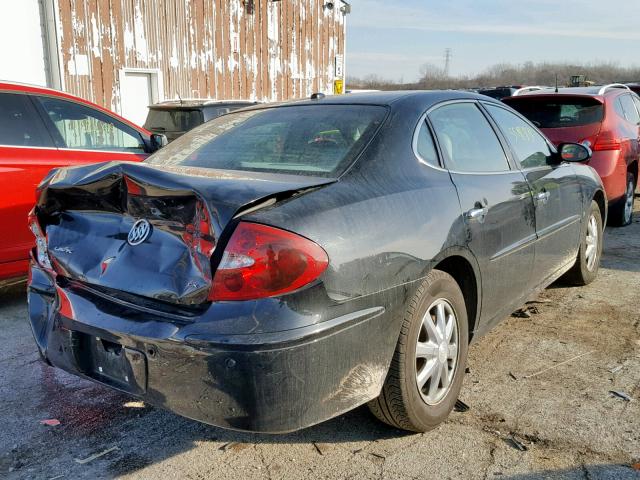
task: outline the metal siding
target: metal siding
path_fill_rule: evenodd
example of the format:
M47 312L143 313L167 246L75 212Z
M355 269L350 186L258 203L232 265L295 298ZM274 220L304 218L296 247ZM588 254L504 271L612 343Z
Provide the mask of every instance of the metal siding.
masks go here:
M317 90L332 94L335 54L344 54L344 17L337 2L333 11L325 9L323 0L254 0L254 13L247 13L245 0L60 0L58 4L60 19L60 40L64 82L68 91L114 110L120 111L119 73L125 68L158 69L162 78L160 95L165 98L207 97L216 99L239 98L268 101L305 97Z

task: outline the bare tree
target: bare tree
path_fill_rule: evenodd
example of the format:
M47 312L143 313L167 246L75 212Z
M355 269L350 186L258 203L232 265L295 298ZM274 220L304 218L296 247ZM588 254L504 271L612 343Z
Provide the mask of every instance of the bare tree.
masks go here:
M587 79L597 84L601 84L613 82L625 82L640 81L640 67L625 67L613 62L583 64L561 63L534 63L529 61L519 65L507 64L497 64L474 76L447 77L443 69L435 65L427 63L420 66L420 77L417 82L408 84L383 79L376 75L370 75L362 79L350 78L348 82L351 88L387 89L444 89L451 88L456 89L501 86L514 85L545 85L554 86L557 74L559 86L567 85L572 75L585 75Z

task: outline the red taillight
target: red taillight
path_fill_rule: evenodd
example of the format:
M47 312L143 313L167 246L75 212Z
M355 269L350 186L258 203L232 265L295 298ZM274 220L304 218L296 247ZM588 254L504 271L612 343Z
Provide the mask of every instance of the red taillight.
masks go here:
M28 221L29 227L36 239L36 248L37 260L40 265L45 268L51 270L52 268L48 253L47 240L40 227L37 217L32 210L28 217Z
M213 301L228 300L245 300L269 297L291 292L315 280L324 272L328 265L328 258L326 253L320 246L308 239L290 232L261 224L241 222L232 235L215 274L209 299Z
M619 139L615 138L612 132L608 131L603 131L598 135L592 148L593 151L602 151L621 150L621 143Z

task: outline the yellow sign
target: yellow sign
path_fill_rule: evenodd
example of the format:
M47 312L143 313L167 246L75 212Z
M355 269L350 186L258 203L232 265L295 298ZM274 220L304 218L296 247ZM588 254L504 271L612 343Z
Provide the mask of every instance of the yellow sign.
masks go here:
M344 83L343 79L338 79L334 80L334 93L335 95L339 95L344 94Z

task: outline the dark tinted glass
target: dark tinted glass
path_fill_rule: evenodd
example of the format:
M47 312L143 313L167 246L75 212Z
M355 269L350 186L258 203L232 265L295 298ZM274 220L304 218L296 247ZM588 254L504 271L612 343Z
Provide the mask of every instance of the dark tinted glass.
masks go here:
M438 159L433 139L426 122L423 122L418 132L416 146L416 150L419 156L427 163L434 166L439 166Z
M141 136L136 130L108 115L96 109L74 102L45 96L37 98L54 126L57 133L57 141L60 148L106 151L113 151L137 153L145 153L145 146Z
M502 88L489 89L479 90L478 93L484 95L500 100L507 97L511 96L515 92L515 88L506 87Z
M208 106L203 109L204 119L205 122L209 121L217 117L230 112L243 108L246 108L254 104L227 104L223 106Z
M601 122L604 115L604 106L600 101L587 97L575 97L571 96L563 97L556 96L552 98L544 97L537 98L534 94L528 98L524 97L509 99L505 102L528 119L539 128L559 128L581 126Z
M54 147L53 141L44 126L41 120L27 95L20 94L0 93L0 145L40 147Z
M530 125L514 114L501 107L487 104L487 108L497 124L508 140L523 168L529 168L550 165L553 158L552 153L545 139Z
M312 106L295 106L246 111L228 114L206 123L151 156L147 162L156 165L179 165L231 170L275 172L294 174L332 177L340 174L350 165L375 132L386 115L386 108L366 105L316 105Z
M182 109L174 110L154 109L150 109L144 125L146 129L158 132L186 132L198 126L203 123L203 116L201 111L197 109L190 110Z
M466 172L489 172L504 171L509 169L507 158L495 133L485 117L474 103L457 103L440 107L429 115L448 168L452 170Z

